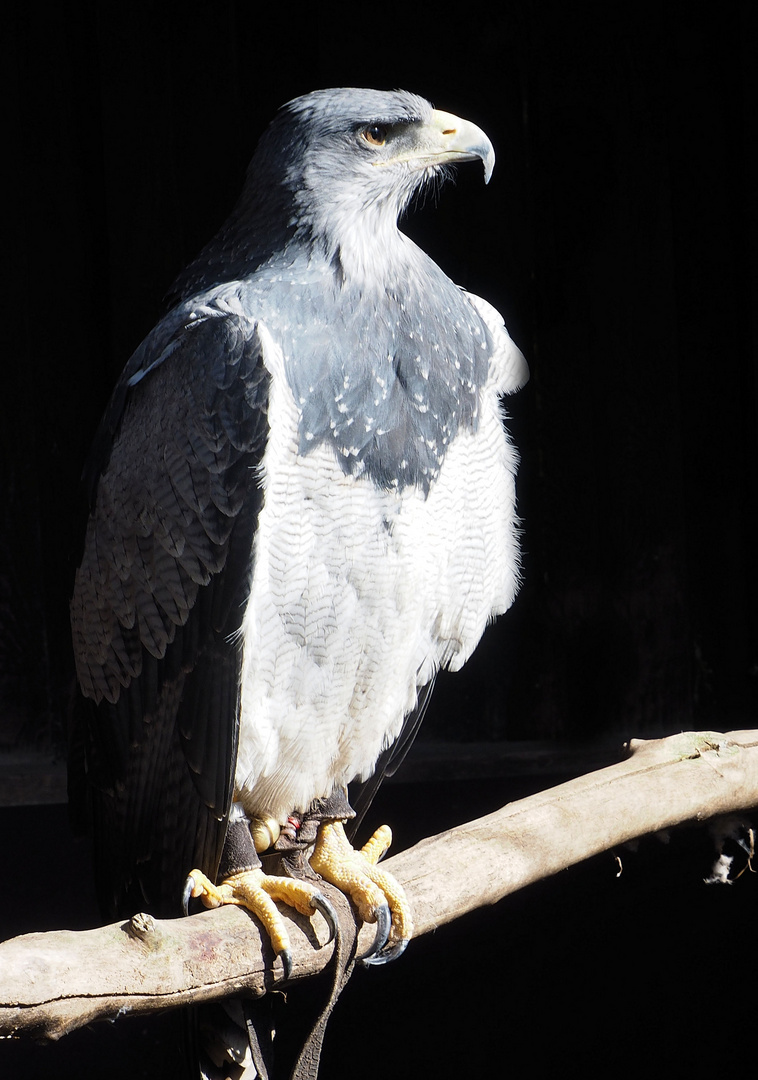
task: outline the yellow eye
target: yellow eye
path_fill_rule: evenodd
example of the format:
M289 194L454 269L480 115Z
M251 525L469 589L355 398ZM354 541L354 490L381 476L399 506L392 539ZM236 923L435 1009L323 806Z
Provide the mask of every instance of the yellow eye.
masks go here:
M362 133L362 136L366 142L373 146L382 146L386 143L387 129L384 125L374 124L365 129Z

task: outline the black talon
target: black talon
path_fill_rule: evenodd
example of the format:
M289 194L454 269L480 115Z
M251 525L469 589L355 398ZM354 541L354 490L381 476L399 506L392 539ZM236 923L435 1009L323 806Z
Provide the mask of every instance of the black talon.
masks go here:
M409 939L402 939L390 948L368 956L368 958L363 958L362 963L367 966L376 965L381 965L393 961L403 954L408 944Z
M324 894L318 892L313 895L311 902L314 908L320 912L327 923L330 933L327 944L336 939L339 932L339 925L337 913L334 907Z
M364 963L368 962L367 958L371 958L378 955L382 950L388 939L391 926L391 915L389 906L385 903L375 909L376 913L377 930L372 946L362 959Z
M184 916L189 916L189 902L191 898L192 892L195 886L195 880L192 875L189 875L184 885L182 895L182 905Z
M289 949L285 948L278 954L282 962L283 974L283 981L286 981L290 979L292 975L292 956Z

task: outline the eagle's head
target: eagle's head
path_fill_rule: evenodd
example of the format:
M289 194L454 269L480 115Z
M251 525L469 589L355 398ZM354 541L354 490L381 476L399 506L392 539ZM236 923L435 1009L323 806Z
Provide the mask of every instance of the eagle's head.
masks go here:
M300 236L309 235L330 256L339 251L343 260L349 252L355 261L366 248L375 261L382 247L393 246L399 217L415 194L442 172L445 165L478 159L484 164L485 183L490 178L494 164L494 150L486 134L473 123L434 108L423 98L410 92L341 88L316 91L295 99L281 109L261 139L250 167L247 186L251 196L276 191L282 210L289 204L288 226Z
M494 165L494 150L486 134L473 123L434 109L423 97L404 91L340 88L319 90L297 98L282 107L261 138L251 162L240 200L220 232L178 279L171 294L178 299L220 282L250 275L272 258L290 263L301 254L313 252L339 270L338 279L349 280L360 291L384 288L399 271L410 246L397 230L398 219L416 193L445 174L446 165L480 159L488 182Z

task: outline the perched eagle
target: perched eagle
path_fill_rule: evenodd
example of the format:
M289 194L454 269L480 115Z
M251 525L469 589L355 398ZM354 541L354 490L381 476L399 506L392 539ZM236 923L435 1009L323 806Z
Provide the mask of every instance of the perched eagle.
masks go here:
M78 681L88 705L87 750L103 904L116 915L145 908L161 915L178 914L184 881L209 904L242 901L267 920L273 897L313 910L319 881L266 877L255 849L305 850L324 877L349 890L364 918L379 920L378 959L397 954L410 934L410 915L396 899L388 918L379 870L365 857L365 889L353 889L339 867L361 858L348 847L341 823L352 818L346 787L385 767L395 745L406 742L437 669L462 667L490 619L510 607L519 581L514 486L516 455L503 428L500 398L526 382L526 365L493 307L460 289L398 227L398 218L420 189L442 176L448 164L480 158L488 181L495 160L492 145L480 129L407 92L336 89L307 94L283 107L259 142L239 203L217 235L174 285L175 304L136 351L122 373L97 436L89 475L91 511L71 608ZM275 926L271 938L287 962L286 931Z

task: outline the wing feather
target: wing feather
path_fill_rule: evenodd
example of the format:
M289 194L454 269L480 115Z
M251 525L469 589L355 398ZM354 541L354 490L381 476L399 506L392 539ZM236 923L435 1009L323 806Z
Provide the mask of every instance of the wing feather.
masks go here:
M121 913L146 902L161 915L176 911L183 877L193 865L215 874L231 800L239 721L239 652L236 640L248 593L255 530L262 499L257 472L267 437L268 378L256 325L237 314L176 325L169 345L162 325L125 371L99 436L95 496L71 608L74 646L88 733L87 769L94 788L102 897L109 910Z

